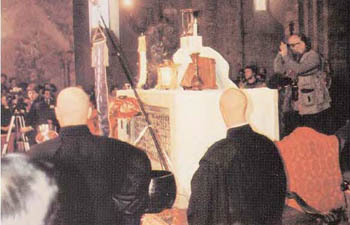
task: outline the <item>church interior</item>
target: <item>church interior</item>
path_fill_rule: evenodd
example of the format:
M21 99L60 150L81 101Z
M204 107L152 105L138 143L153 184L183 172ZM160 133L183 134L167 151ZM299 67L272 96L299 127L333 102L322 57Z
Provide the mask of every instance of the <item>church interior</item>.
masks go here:
M92 134L120 140L142 149L147 155L154 171L169 170L174 178L170 205L156 213L145 213L140 222L144 225L182 225L191 224L187 216L191 193L191 181L209 147L225 137L228 129L222 116L220 97L227 88L239 89L247 98L246 115L247 121L254 131L265 136L281 149L280 155L303 165L293 165L297 181L313 179L302 173L312 174L319 177L321 172L328 174L325 183L312 182L308 185L323 185L320 192L304 188L306 195L316 192L323 196L309 202L320 211L328 211L334 208L323 204L340 205L336 200L324 201L318 200L331 193L323 190L333 188L330 177L350 177L350 144L349 134L350 112L350 34L349 30L350 0L342 0L73 0L2 0L1 8L1 157L11 153L25 153L35 144L42 144L60 136L60 126L54 112L57 97L61 90L71 87L81 87L89 96L92 110L87 120L87 126ZM319 96L310 94L310 87L301 85L315 68L325 77L318 81L329 99L325 110L303 114L303 110L319 100ZM323 159L316 165L281 150L295 145L297 149L303 149L302 143L291 141L292 136L298 140L316 138L311 143L314 155ZM312 51L317 54L318 66L300 73L293 71L292 66L302 64L304 55ZM289 53L294 64L281 73L277 70L276 60L280 55L285 60ZM345 143L336 144L336 156L330 156L331 139L345 130ZM294 132L300 127L309 127L319 132L321 136L313 136L312 132L300 137ZM305 44L307 53L299 55L295 52L301 42ZM35 103L40 98L48 107L35 109ZM305 94L309 104L299 105ZM304 208L292 203L288 204L303 212ZM293 35L297 37L300 42L291 43ZM330 139L324 146L322 137ZM283 48L288 52L286 56L281 53ZM350 222L350 205L347 214ZM286 60L281 66L289 65ZM347 194L350 202L349 189ZM337 169L330 169L334 165Z

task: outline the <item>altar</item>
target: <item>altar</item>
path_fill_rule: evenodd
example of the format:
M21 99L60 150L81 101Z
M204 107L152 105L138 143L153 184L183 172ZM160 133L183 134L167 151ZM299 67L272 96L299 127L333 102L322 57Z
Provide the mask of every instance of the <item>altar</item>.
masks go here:
M175 204L179 208L186 208L187 206L191 190L190 185L191 179L198 166L201 158L212 144L226 136L226 128L219 109L219 99L223 89L200 91L166 90L137 90L144 104L161 147L167 154L170 161L170 168L175 175L177 184L177 200ZM276 90L264 88L242 90L248 95L248 101L247 118L256 132L263 134L275 141L279 139L278 110L278 94ZM160 166L155 147L148 131L143 136L139 136L146 125L145 118L142 115L131 118L121 129L118 133L123 134L119 138L132 144L140 137L140 141L135 145L145 150L151 160L153 169L160 169ZM118 96L128 96L133 97L133 92L130 90L122 90L117 92Z

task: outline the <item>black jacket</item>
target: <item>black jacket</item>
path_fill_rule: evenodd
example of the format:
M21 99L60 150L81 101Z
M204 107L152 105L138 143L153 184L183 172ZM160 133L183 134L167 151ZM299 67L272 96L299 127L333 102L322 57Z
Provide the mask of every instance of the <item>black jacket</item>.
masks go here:
M188 211L188 220L190 225L228 225L237 223L248 224L272 225L280 223L284 203L286 188L286 179L282 162L278 152L273 142L266 137L256 133L248 125L240 127L229 129L227 133L227 137L217 142L210 147L200 162L200 166L193 176L191 184L192 193L190 199Z
M61 207L58 213L56 224L73 225L85 225L138 224L148 202L148 187L150 180L151 165L149 160L144 152L126 143L109 138L92 135L86 126L62 127L58 138L33 146L29 152L31 157L53 161L56 167L59 190L59 200Z
M35 129L37 129L39 125L44 124L48 124L48 120L51 120L54 126L58 129L59 127L58 121L57 121L54 109L55 105L55 101L52 99L50 104L47 104L43 98L39 97L32 103L30 110L27 115L26 121L26 125L30 125L31 126Z
M1 126L4 127L9 126L10 124L12 114L10 109L6 107L3 105L1 105ZM6 135L7 131L5 131L1 130L1 134L5 133Z

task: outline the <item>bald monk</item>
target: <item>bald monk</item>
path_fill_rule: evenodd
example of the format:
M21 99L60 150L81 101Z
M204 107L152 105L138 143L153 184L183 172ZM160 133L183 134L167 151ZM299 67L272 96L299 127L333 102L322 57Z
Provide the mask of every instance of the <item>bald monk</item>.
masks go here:
M62 90L58 96L55 111L61 127L59 137L32 147L29 153L33 158L47 159L54 162L58 168L57 173L60 190L59 201L61 206L56 224L87 225L138 224L148 202L148 186L150 182L151 165L149 160L144 152L126 143L105 137L91 135L87 125L87 120L89 112L89 97L81 88L72 87Z
M229 225L237 224L250 225L254 224L265 225L281 224L281 217L284 203L286 188L286 179L281 159L275 146L267 137L254 132L247 122L246 117L247 99L243 92L237 89L227 89L222 95L220 99L220 108L223 119L228 129L226 138L214 143L208 150L204 156L200 161L198 170L195 173L191 182L191 189L192 193L190 197L189 207L187 213L188 221L190 225Z

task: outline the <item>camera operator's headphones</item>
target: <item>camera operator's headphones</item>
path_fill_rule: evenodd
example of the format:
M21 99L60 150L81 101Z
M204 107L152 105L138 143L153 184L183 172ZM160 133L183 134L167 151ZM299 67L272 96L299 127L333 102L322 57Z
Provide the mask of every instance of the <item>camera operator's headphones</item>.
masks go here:
M301 33L302 34L296 35L300 37L300 40L304 42L306 47L306 51L307 53L310 49L311 51L312 46L310 38L308 38L305 34Z
M301 41L305 43L306 51L307 53L310 49L311 51L312 46L310 38L309 38L303 33L299 33L301 34L294 33L296 34L293 34L290 36L294 35L299 37ZM286 41L285 43L287 43Z

